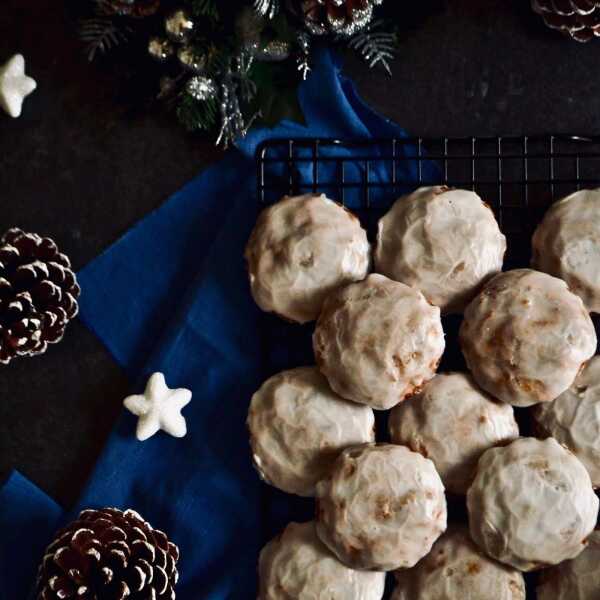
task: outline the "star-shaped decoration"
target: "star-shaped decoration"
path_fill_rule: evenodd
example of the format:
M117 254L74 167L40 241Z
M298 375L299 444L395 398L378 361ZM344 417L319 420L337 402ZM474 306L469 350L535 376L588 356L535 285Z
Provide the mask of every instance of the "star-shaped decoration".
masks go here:
M137 439L141 441L147 440L160 430L165 432L174 437L184 437L187 432L186 422L180 411L191 401L192 395L191 391L186 389L168 389L163 373L156 372L152 375L147 382L143 395L131 395L124 400L124 405L130 412L139 417L136 432Z
M7 63L0 67L0 105L6 112L10 116L16 118L20 116L24 99L36 89L37 85L34 79L25 75L25 59L21 54L17 54L10 59Z

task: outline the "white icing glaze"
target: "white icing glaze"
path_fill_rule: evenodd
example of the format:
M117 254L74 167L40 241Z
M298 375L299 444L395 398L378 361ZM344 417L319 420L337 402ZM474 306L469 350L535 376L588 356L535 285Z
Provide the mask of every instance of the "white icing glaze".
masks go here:
M437 186L421 188L409 195L400 198L380 221L375 256L376 271L420 290L431 303L441 308L444 313L461 312L488 278L501 271L506 247L506 238L500 231L492 211L473 191L457 190Z
M412 569L397 572L397 586L391 600L525 600L526 596L524 576L518 571L492 560L483 554L471 540L467 529L462 527L453 527L436 541L430 553Z
M471 535L477 544L490 556L523 571L528 571L556 564L575 557L585 548L587 538L595 526L598 513L598 499L594 493L587 470L574 455L551 438L541 441L534 438L521 438L506 446L487 450L479 461L477 475L467 494L467 502Z
M318 484L317 532L321 540L348 566L359 569L386 571L413 566L430 551L432 544L446 528L447 515L443 484L432 462L403 446L385 445L367 445L346 449L335 463L329 478Z
M593 324L580 299L569 291L564 281L543 273L527 269L520 269L499 274L493 278L467 308L460 332L460 341L467 364L478 384L497 398L516 406L528 406L541 402L552 401L569 387L586 361L595 353L597 340Z
M357 218L340 205L322 195L305 195L296 197L286 197L261 213L247 245L246 251L252 295L257 303L263 310L276 313L293 321L304 323L316 319L326 296L341 285L364 279L370 267L370 246Z
M598 600L600 596L600 531L595 531L590 535L586 549L573 560L564 562L557 566L544 570L541 574L537 589L537 600Z
M532 264L538 269L564 279L572 291L581 297L588 310L592 312L600 312L600 189L579 191L554 204L547 212L542 222L535 231L532 242L533 248Z
M374 441L374 415L372 409L342 399L331 390L325 377L314 367L302 367L280 373L268 379L253 396L248 415L248 423L255 466L264 480L287 492L307 496L314 496L316 483L325 476L341 450L349 446Z
M594 486L600 488L600 356L594 356L578 376L572 386L551 403L539 405L534 409L534 416L539 427L545 434L553 437L562 444L568 447L581 461L587 469Z
M304 524L290 523L282 534L267 544L261 552L259 562L259 573L260 583L259 600L382 600L385 584L385 572L362 572L351 569L340 563L318 539L315 530L315 525L312 521Z
M489 448L512 440L520 436L512 406L495 400L479 389L469 375L459 373L437 375L425 385L420 393L406 400L392 410L389 421L392 442L405 445L433 461L446 489L456 494L465 494L475 475L478 460L482 453Z
M372 274L362 282L351 284L337 291L326 299L312 340L317 363L334 390L343 397L382 410L392 408L433 376L444 350L445 344L439 308L431 306L419 291L380 275Z

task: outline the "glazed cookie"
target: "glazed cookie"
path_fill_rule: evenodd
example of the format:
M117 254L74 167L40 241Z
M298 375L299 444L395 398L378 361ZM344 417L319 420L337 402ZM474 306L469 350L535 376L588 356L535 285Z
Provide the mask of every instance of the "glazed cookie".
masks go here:
M248 266L252 294L256 302L262 310L276 313L292 321L303 323L315 320L320 312L324 297L343 284L364 279L370 267L370 248L366 234L356 217L340 205L322 195L304 195L296 197L285 197L279 202L265 209L260 215L247 245L245 254Z
M484 451L491 447L511 441L520 435L512 406L493 399L477 387L469 375L458 373L437 375L425 385L420 393L411 397L393 409L389 421L390 436L394 443L404 445L432 460L447 490L457 494L465 494L475 475L478 459Z
M532 244L533 248L532 265L536 268L565 280L571 290L581 297L589 312L600 312L600 189L579 191L554 204L547 212L543 220L534 233Z
M525 582L523 576L519 571L492 560L483 554L472 541L466 528L454 527L437 540L429 554L412 569L397 572L397 586L391 600L526 600Z
M248 422L254 464L263 479L286 492L306 496L314 496L316 483L325 476L341 450L349 446L375 441L373 409L343 400L332 391L325 378L316 367L303 367L282 372L268 379L253 396L248 413Z
M578 376L572 386L551 403L542 404L535 407L533 414L540 431L546 435L551 436L571 450L581 461L587 469L594 487L600 487L600 356L595 356Z
M554 400L570 386L585 362L595 353L597 340L593 324L581 300L571 292L562 280L540 272L527 269L520 269L499 274L493 278L467 308L460 332L460 341L467 364L478 384L496 398L516 406L526 406Z
M560 565L544 570L541 574L537 588L537 600L598 600L600 596L600 570L598 566L600 562L600 531L595 531L589 536L587 548L573 560L564 562Z
M326 299L312 339L317 363L334 390L343 397L382 410L389 409L417 390L425 382L433 377L444 350L445 344L439 308L431 306L420 292L404 284L392 281L381 275L373 274L362 282L351 284L339 290Z
M317 532L321 540L348 566L359 569L385 571L411 567L430 551L432 544L446 530L447 512L443 484L432 462L405 447L388 444L378 445L371 444L345 449L335 463L328 479L321 481L317 486Z
M304 524L290 523L281 535L269 542L262 550L259 561L259 600L382 600L385 584L385 572L359 572L347 567L337 560L319 540L315 531L315 525L312 521Z
M379 222L375 261L376 270L390 278L420 290L431 303L441 308L444 313L461 312L487 279L501 271L506 247L506 238L501 232L491 209L474 192L437 186L420 188L411 194L398 199L391 209Z
M551 438L543 441L533 438L521 438L506 446L487 450L480 459L476 477L467 494L470 530L474 541L491 557L524 571L547 567L575 557L585 549L587 538L594 528L598 513L598 499L593 490L590 478L584 466L574 455Z

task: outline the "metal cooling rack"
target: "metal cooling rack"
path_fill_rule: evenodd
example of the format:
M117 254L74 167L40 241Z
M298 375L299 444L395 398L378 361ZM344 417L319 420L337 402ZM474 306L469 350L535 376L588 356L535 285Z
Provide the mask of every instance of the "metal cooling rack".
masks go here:
M271 204L286 194L322 192L356 211L372 234L376 221L398 196L422 185L446 185L474 190L491 206L509 242L506 267L528 264L531 233L548 206L555 200L583 187L600 187L600 137L554 135L539 137L402 138L359 140L315 139L286 139L265 141L257 150L257 191L260 204Z

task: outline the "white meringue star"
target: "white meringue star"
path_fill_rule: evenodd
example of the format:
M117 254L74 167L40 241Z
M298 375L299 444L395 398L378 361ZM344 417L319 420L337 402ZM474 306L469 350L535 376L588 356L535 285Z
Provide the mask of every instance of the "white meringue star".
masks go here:
M131 395L124 400L124 406L133 414L139 417L136 432L137 439L143 441L151 437L161 429L170 435L178 438L186 436L187 430L185 418L181 415L181 411L192 399L192 391L182 388L173 390L168 388L163 373L156 372L149 378L143 395Z
M36 89L37 85L34 79L25 75L25 58L20 54L16 54L5 64L0 69L0 105L6 112L10 116L16 118L20 116L24 99Z

